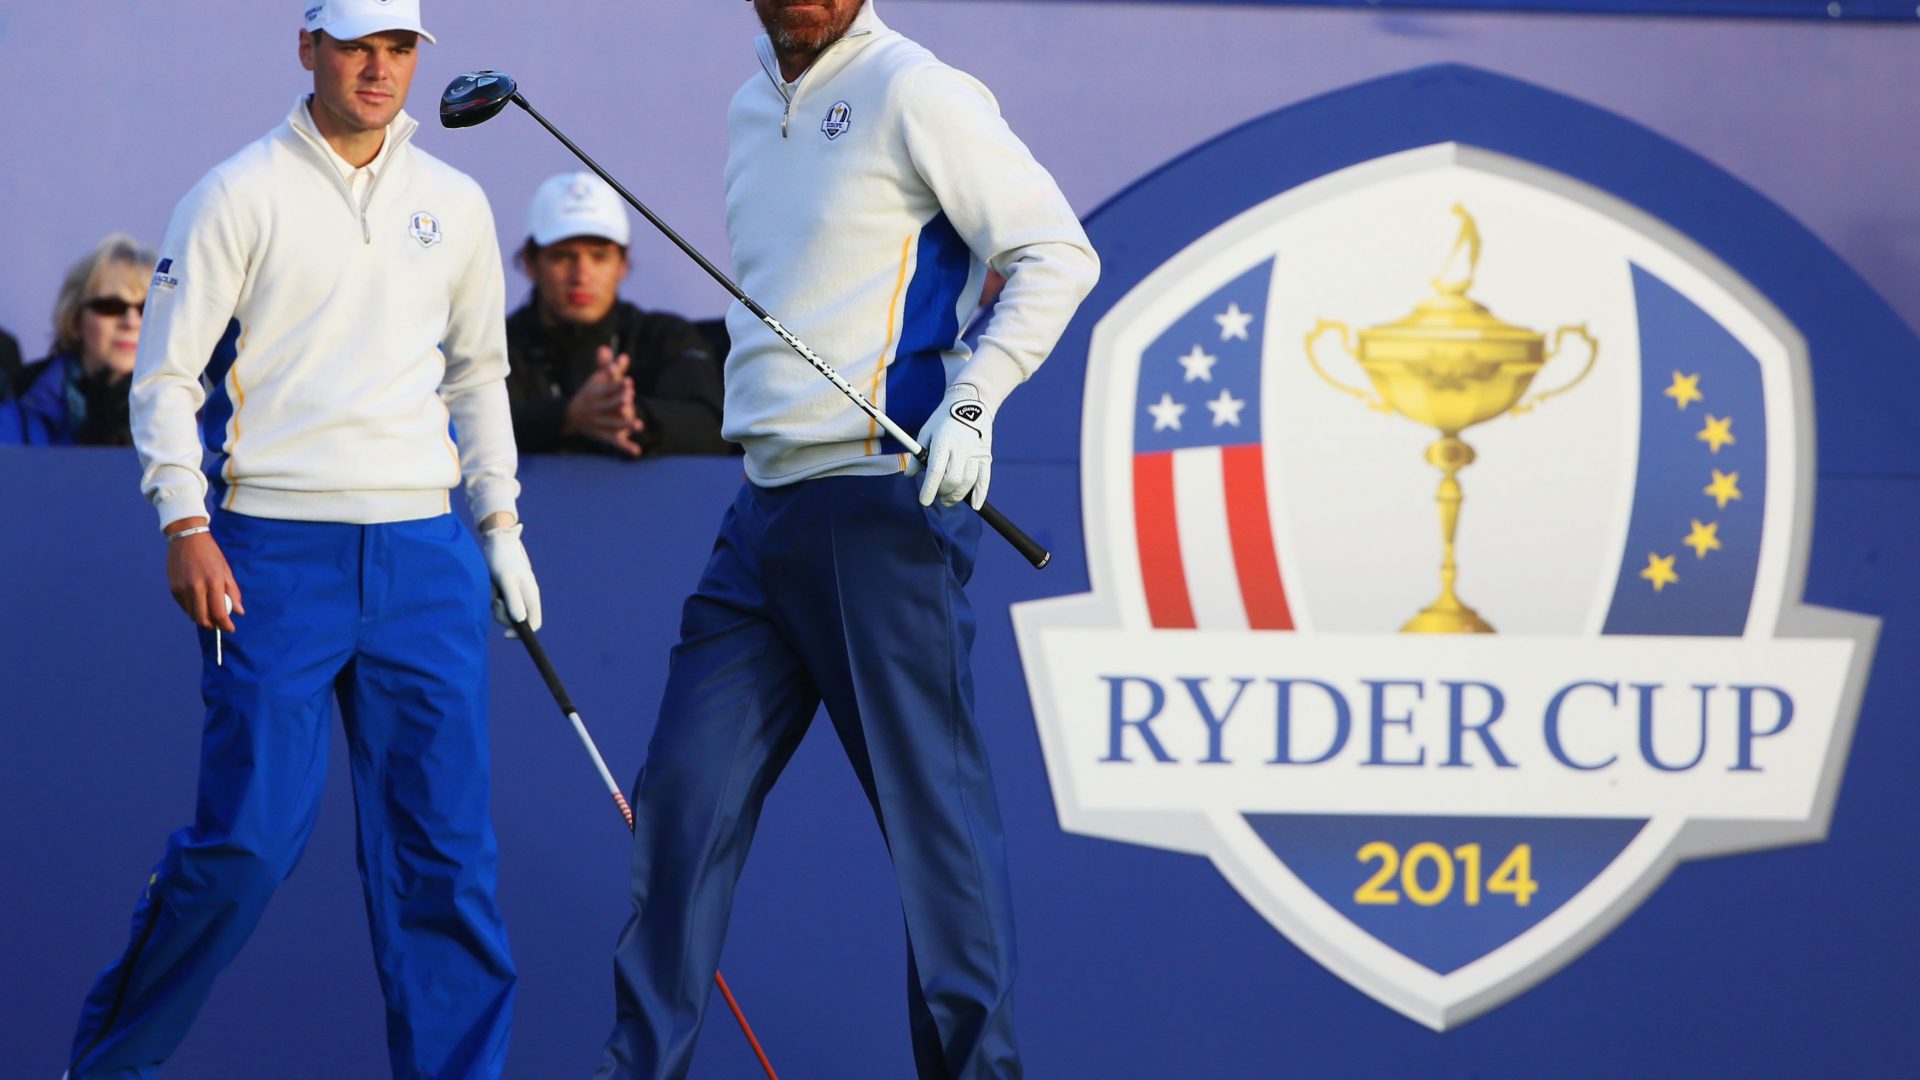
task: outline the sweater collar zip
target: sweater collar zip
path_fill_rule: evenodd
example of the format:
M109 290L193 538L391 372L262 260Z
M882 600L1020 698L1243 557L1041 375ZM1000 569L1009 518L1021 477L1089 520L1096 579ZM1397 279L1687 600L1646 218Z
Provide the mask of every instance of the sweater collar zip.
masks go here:
M762 34L756 40L756 50L763 70L783 99L784 107L781 123L782 138L789 137L790 119L802 87L815 72L823 68L831 57L836 60L836 68L850 60L858 46L887 29L874 10L874 0L867 0L844 36L823 50L811 65L789 84L781 77L778 59L768 35Z
M388 126L385 140L379 154L365 167L371 174L363 199L356 201L349 177L353 170L326 141L311 116L309 95L302 95L296 102L288 122L291 129L317 158L326 172L334 178L336 186L360 225L364 243L370 245L372 241L369 211L374 194L400 148L409 142L418 129L419 124L403 111Z

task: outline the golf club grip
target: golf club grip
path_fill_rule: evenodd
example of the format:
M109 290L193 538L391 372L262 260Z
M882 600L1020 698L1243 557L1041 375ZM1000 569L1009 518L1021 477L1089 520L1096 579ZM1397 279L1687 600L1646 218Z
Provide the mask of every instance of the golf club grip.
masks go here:
M564 714L571 714L577 711L548 656L530 625L525 620L514 623L514 629L536 666L554 698Z
M1036 541L989 502L985 502L977 511L982 520L1009 542L1036 569L1044 569L1051 561L1051 552Z

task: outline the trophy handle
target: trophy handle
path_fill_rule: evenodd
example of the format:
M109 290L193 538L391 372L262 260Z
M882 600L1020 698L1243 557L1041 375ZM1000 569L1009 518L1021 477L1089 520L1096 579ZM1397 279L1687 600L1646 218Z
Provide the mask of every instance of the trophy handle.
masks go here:
M1319 319L1305 338L1306 355L1315 372L1326 382L1342 392L1353 396L1373 409L1379 411L1391 411L1391 406L1387 402L1364 390L1344 383L1327 372L1315 356L1315 342L1328 330L1335 329L1339 331L1343 349L1358 362L1359 358L1353 346L1350 326L1337 320Z
M1567 336L1576 335L1585 342L1589 351L1589 358L1581 373L1568 383L1558 388L1541 392L1513 407L1510 411L1511 415L1519 415L1530 412L1550 399L1564 394L1574 389L1592 372L1598 357L1599 344L1584 324L1560 327L1555 334L1552 348L1546 354L1542 362L1551 360L1559 354Z

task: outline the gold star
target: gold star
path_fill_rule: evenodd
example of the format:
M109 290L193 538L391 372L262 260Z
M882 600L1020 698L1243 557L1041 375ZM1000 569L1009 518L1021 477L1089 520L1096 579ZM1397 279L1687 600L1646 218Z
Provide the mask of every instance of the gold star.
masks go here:
M1735 439L1731 432L1732 417L1717 418L1707 413L1705 427L1696 435L1697 439L1708 443L1712 452L1716 454L1725 446L1735 443Z
M1640 576L1650 582L1657 593L1663 590L1666 585L1677 583L1680 579L1674 569L1676 556L1661 556L1650 553L1648 566L1640 572Z
M1723 473L1716 469L1712 471L1712 482L1703 492L1715 499L1719 508L1724 510L1730 501L1742 499L1742 494L1737 487L1739 472Z
M1722 545L1717 536L1717 523L1703 524L1697 520L1692 520L1692 532L1683 540L1683 544L1693 548L1698 559L1704 559L1708 551L1721 549Z
M1684 411L1690 403L1704 399L1699 389L1700 374L1684 375L1675 370L1672 374L1673 384L1663 392L1667 396L1674 398L1679 408Z

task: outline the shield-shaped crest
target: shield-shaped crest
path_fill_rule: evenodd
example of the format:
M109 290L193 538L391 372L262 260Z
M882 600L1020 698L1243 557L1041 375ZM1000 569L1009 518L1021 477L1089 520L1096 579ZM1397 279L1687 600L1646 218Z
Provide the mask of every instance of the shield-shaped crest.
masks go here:
M1468 138L1502 107L1535 111L1552 94L1455 68L1448 72L1481 97L1458 133L1407 146L1359 135L1324 153L1327 124L1365 123L1350 102L1240 131L1159 172L1106 210L1149 237L1106 269L1120 281L1086 311L1081 473L1091 593L1018 605L1014 619L1059 816L1067 830L1206 856L1269 922L1321 963L1393 1009L1440 1030L1508 1001L1581 954L1635 908L1680 860L1819 839L1831 816L1878 624L1801 603L1814 477L1807 341L1766 294L1701 243L1562 161ZM1293 154L1271 139L1286 129L1315 133L1320 171L1219 206L1222 163ZM1611 156L1645 149L1610 116L1591 133Z
M851 129L851 109L848 103L842 99L831 106L820 128L830 141L836 140Z
M410 219L409 234L424 247L430 248L441 242L443 238L441 228L435 216L427 212L421 211L413 214Z

